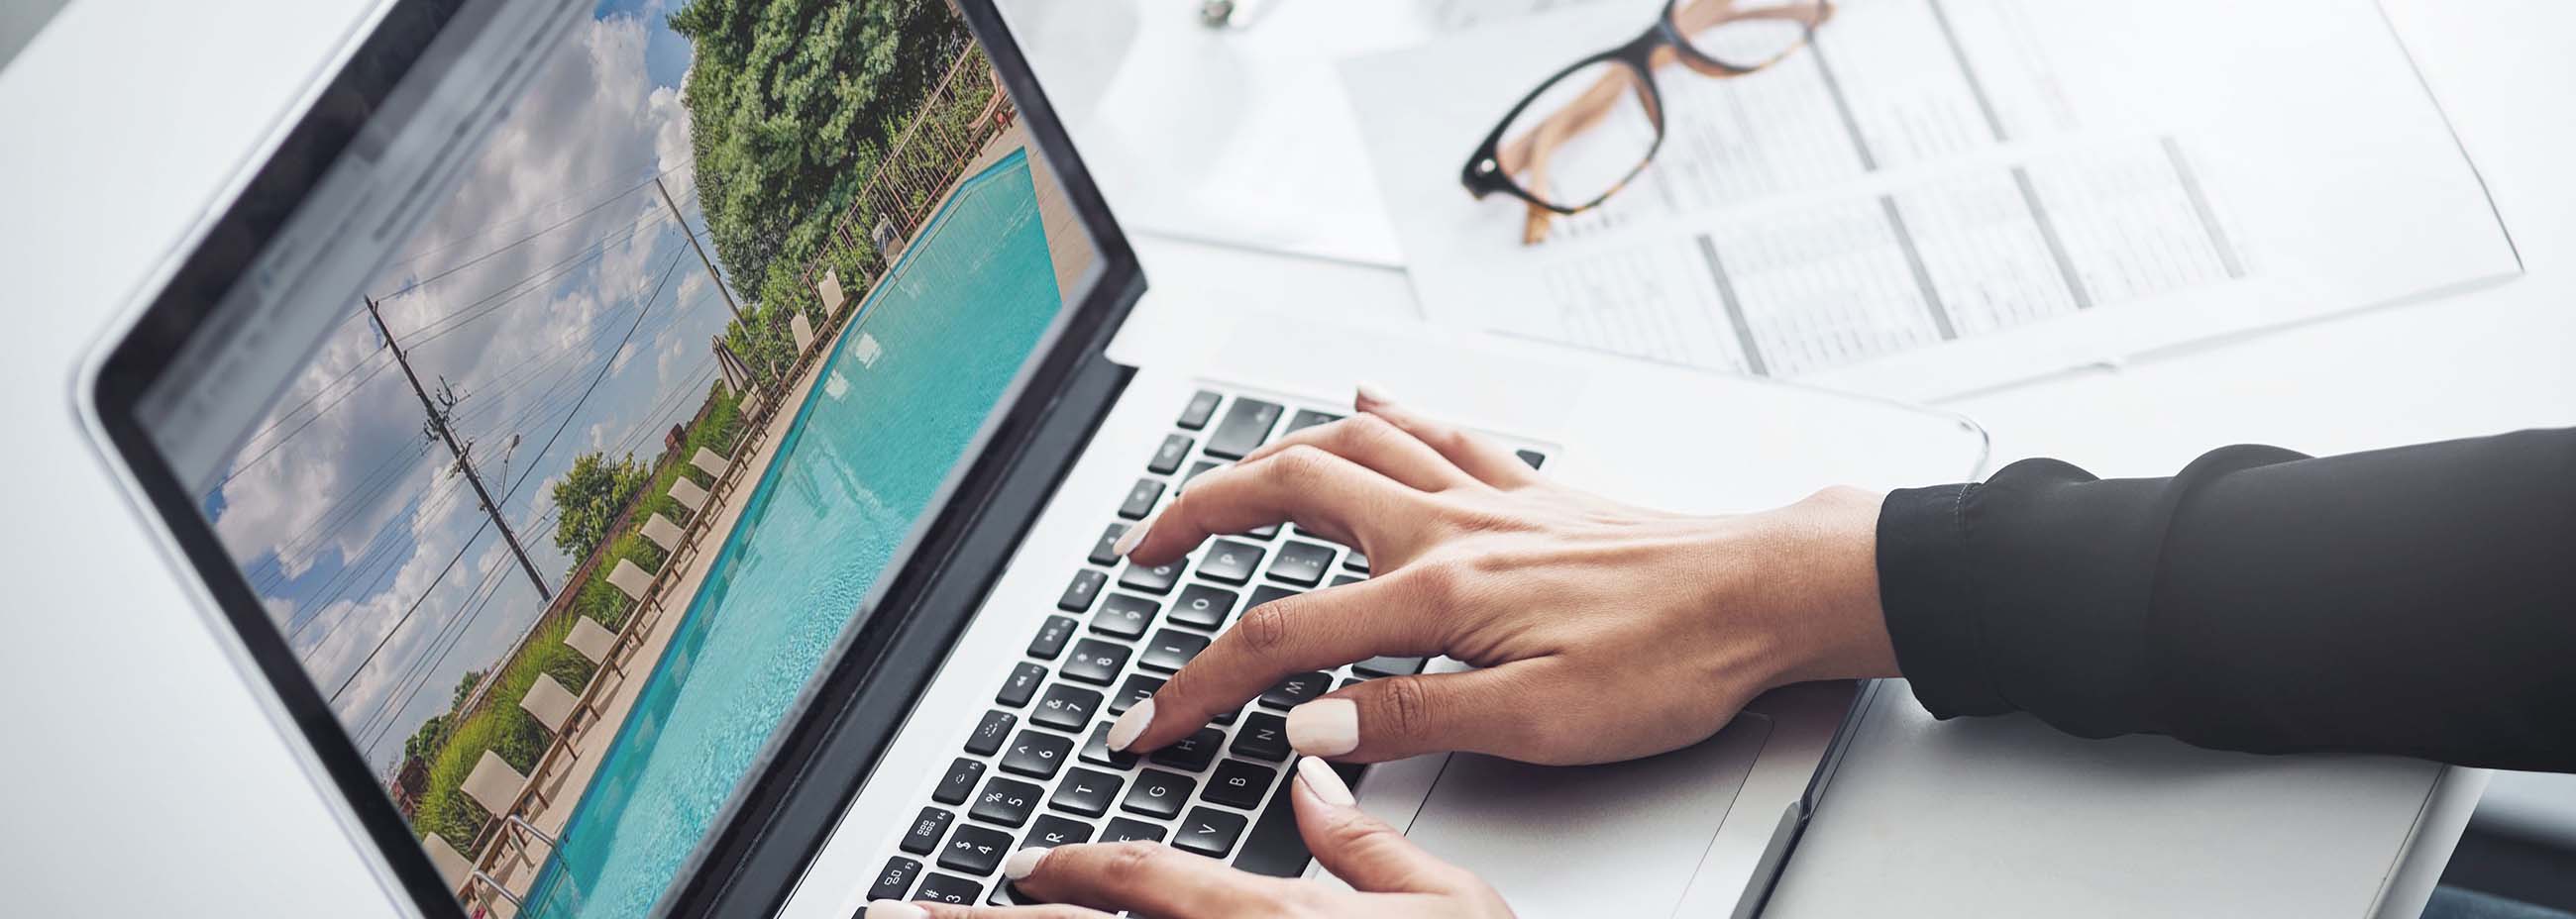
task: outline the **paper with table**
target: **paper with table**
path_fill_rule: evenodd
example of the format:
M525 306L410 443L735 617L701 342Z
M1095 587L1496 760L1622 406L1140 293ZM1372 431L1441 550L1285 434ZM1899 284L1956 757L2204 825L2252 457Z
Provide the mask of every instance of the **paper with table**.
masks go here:
M1666 102L1666 136L1653 167L1602 209L1559 222L1543 244L1520 244L1521 204L1500 195L1474 202L1457 183L1466 155L1510 106L1560 66L1641 33L1660 4L1622 1L1512 20L1426 45L1345 62L1344 79L1424 312L1433 320L1699 368L1788 378L1899 397L1937 398L2377 304L2399 302L2518 275L2521 266L2473 168L2377 7L2368 0L2102 0L1845 0L1808 49L1757 75L1713 80L1676 67L1656 74Z

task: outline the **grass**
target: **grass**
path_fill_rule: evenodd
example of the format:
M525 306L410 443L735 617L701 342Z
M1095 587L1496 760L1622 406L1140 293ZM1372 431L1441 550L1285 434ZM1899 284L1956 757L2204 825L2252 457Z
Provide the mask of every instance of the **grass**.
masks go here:
M640 504L608 542L608 548L589 576L566 588L576 592L568 615L556 614L540 622L517 654L500 664L500 674L479 707L458 719L429 759L427 784L412 818L414 830L440 835L462 852L470 852L474 837L491 815L461 792L461 785L486 750L494 752L524 776L532 770L551 738L544 728L518 705L539 674L550 674L570 691L581 692L596 667L565 643L577 615L587 616L612 629L621 628L635 604L605 579L621 558L657 572L665 559L662 550L641 536L639 528L654 512L686 524L688 515L667 493L672 481L684 474L703 487L712 487L712 478L686 461L702 446L722 454L741 428L738 398L719 389L707 414L686 434L677 462L666 463L648 482Z

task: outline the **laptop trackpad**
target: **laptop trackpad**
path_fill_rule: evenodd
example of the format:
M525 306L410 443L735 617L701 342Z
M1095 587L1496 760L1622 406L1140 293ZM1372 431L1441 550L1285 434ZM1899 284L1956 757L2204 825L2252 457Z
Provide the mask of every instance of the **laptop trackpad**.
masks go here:
M1678 905L1770 731L1769 718L1747 712L1711 739L1684 749L1641 760L1584 767L1546 767L1469 754L1452 754L1406 834L1435 855L1476 872L1504 896L1518 915L1529 917L1602 915L1610 903L1620 915L1664 916Z

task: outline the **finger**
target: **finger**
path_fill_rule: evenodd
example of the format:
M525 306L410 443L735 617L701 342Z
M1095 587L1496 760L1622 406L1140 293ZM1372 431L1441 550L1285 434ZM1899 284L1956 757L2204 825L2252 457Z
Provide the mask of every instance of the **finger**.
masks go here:
M1021 893L1049 902L1137 912L1175 919L1244 915L1294 894L1283 880L1238 871L1225 863L1145 841L1103 844L1081 844L1045 849L1023 849L1013 855L1004 867L1005 878Z
M1310 445L1345 458L1407 486L1424 491L1438 491L1478 481L1417 438L1379 416L1363 413L1321 425L1305 428L1263 446L1246 455L1241 462L1250 463L1298 445Z
M1383 418L1441 454L1457 467L1481 481L1499 488L1517 487L1536 480L1535 472L1510 451L1486 438L1450 424L1427 417L1395 403L1384 392L1363 384L1358 390L1354 405L1359 411Z
M870 903L861 919L1111 919L1110 914L1078 906L1050 904L1001 907L997 906L945 904L925 901L916 903L881 900Z
M1454 893L1475 882L1468 873L1429 854L1386 823L1360 810L1346 784L1324 761L1305 756L1296 763L1293 808L1300 832L1312 856L1328 871L1358 891L1378 893Z
M1372 554L1409 546L1426 514L1403 512L1406 507L1420 505L1428 496L1344 458L1315 447L1300 445L1255 461L1205 473L1160 510L1123 535L1113 549L1138 564L1161 565L1178 559L1213 535L1242 532L1286 521L1342 544L1360 546Z
M1303 755L1327 757L1339 762L1372 763L1431 753L1463 750L1540 761L1560 759L1561 755L1535 727L1548 712L1537 692L1544 682L1531 677L1545 666L1538 661L1513 661L1494 667L1453 673L1388 677L1365 681L1297 706L1287 716L1287 731L1291 746Z
M1153 696L1134 705L1114 723L1106 740L1113 751L1158 749L1199 729L1218 713L1234 711L1289 676L1383 655L1427 655L1439 653L1447 614L1425 602L1416 577L1398 573L1275 600L1245 611L1235 623L1175 673Z

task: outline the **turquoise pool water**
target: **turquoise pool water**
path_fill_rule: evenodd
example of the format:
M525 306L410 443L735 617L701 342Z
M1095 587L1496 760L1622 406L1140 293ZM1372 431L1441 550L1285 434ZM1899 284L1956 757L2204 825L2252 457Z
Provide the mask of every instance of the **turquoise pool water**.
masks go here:
M600 919L644 916L667 887L867 592L1061 305L1023 151L969 178L864 305L854 328L842 337L724 546L564 833L564 846L548 860L531 890L526 916ZM863 332L879 344L873 356L856 344Z

